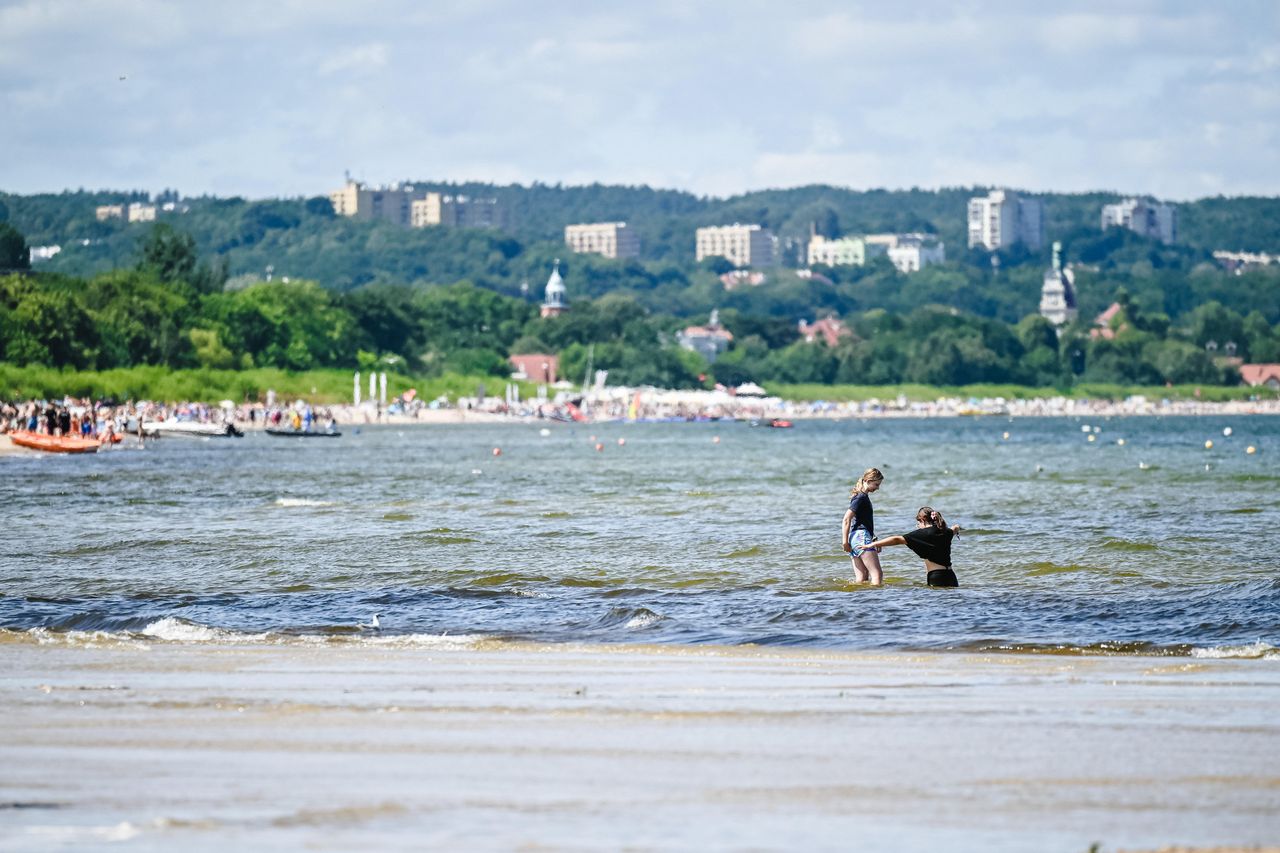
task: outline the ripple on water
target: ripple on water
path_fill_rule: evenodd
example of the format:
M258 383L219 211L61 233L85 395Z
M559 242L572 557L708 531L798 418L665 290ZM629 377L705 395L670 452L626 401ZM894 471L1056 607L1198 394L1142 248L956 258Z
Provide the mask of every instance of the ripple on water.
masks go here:
M1063 565L1045 561L1030 563L1025 574L1029 577L1035 577L1082 572L1096 572L1103 571L1095 567L1076 564L1067 564Z
M1155 551L1159 549L1158 545L1154 543L1113 538L1107 537L1102 540L1100 544L1102 548L1110 550L1126 552L1144 552Z

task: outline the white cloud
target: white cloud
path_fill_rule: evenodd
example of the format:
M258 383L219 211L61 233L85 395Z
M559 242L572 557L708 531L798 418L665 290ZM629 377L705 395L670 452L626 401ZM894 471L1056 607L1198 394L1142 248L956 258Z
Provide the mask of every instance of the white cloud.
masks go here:
M336 54L321 62L318 69L321 74L327 75L342 72L361 72L377 70L386 67L389 50L385 43L372 43L354 47Z
M1247 2L1221 10L1200 4L1074 0L1045 11L1007 2L924 2L896 8L802 0L790 8L717 0L692 5L666 0L633 9L550 2L533 7L510 0L425 4L404 0L371 0L357 8L342 0L230 1L211 5L139 0L29 0L0 6L0 101L6 157L0 164L0 190L27 192L68 187L163 187L259 196L323 192L348 168L373 182L409 177L523 181L625 181L730 195L752 187L830 182L854 186L930 186L1001 182L1042 189L1114 188L1184 198L1207 192L1280 193L1280 5Z

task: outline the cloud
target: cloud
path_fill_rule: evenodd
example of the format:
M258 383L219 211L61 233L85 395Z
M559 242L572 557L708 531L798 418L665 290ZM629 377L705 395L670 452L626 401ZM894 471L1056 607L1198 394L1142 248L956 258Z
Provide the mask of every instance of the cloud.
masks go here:
M658 0L643 7L593 7L552 0L534 7L511 0L426 4L403 0L371 0L357 8L341 0L177 4L151 0L28 0L0 6L0 130L7 156L0 164L0 190L28 192L76 186L161 188L261 196L325 192L348 167L372 183L406 178L637 182L725 195L756 187L828 182L858 187L1006 183L1038 189L1113 188L1185 198L1208 192L1280 193L1280 5L1245 1L1224 9L1194 3L1075 0L1045 10L1000 0L923 1L906 8L803 0L785 8L755 2Z
M389 50L385 43L372 43L354 47L340 52L323 60L318 69L322 75L329 75L341 72L362 72L378 70L387 66Z

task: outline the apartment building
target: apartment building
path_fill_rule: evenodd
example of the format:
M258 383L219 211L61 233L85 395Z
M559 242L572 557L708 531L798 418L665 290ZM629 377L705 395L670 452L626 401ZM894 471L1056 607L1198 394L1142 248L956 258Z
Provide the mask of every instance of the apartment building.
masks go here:
M640 246L638 235L623 222L607 222L569 225L565 229L565 242L573 252L599 254L608 258L635 258L639 256Z
M503 228L508 223L504 208L495 198L473 198L463 195L450 195L427 191L423 196L411 202L409 224L413 227Z
M848 237L831 240L815 235L810 238L808 257L810 264L845 265L862 266L875 257L887 256L897 269L905 273L915 272L931 264L944 262L945 258L945 246L930 235L916 233L904 234L876 234L857 237Z
M135 202L131 203L96 206L95 215L97 221L105 221L109 219L122 219L130 223L155 221L157 216L157 205L148 203Z
M330 193L329 197L336 214L362 220L384 220L406 226L410 224L412 202L425 196L425 191L416 190L413 186L395 184L385 187L371 187L349 179L343 188Z
M1117 203L1102 206L1101 223L1102 230L1112 227L1124 227L1145 237L1158 239L1165 244L1171 244L1176 241L1177 231L1177 211L1173 205L1145 199L1130 198Z
M731 225L698 228L696 232L696 261L711 257L724 257L739 268L769 266L774 265L774 239L772 233L757 224L745 225L735 223Z
M1007 190L994 190L985 197L975 197L968 201L968 244L970 248L981 246L993 251L1021 243L1033 250L1039 250L1043 243L1043 228L1044 212L1043 203L1040 199L1024 197Z
M135 203L128 205L127 218L127 222L152 222L156 220L157 212L157 206L153 204Z
M330 193L329 197L336 214L363 220L383 220L410 227L434 227L501 228L506 226L505 211L496 199L479 199L433 192L411 185L392 184L384 187L371 187L349 179L343 188Z
M887 247L882 245L868 245L863 237L844 237L831 239L815 234L810 237L807 252L808 265L822 264L833 266L849 265L862 266L873 257L887 253Z

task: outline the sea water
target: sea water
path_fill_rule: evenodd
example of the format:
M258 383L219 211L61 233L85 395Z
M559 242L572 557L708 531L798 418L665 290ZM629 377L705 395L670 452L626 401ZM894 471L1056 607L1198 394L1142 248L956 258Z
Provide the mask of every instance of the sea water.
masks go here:
M413 644L485 639L569 643L747 644L854 650L980 650L1280 658L1280 583L1274 561L1280 526L1280 419L1262 416L1213 417L880 419L797 422L793 429L761 429L739 422L575 425L540 422L487 425L351 427L338 439L165 439L79 458L24 454L0 459L6 542L0 562L0 630L67 641L105 639L146 641ZM953 547L959 590L928 589L922 563L905 548L885 549L885 587L857 586L840 545L840 520L859 472L874 465L886 476L873 498L878 536L910 531L917 507L930 504L964 529ZM378 613L382 630L361 629Z

